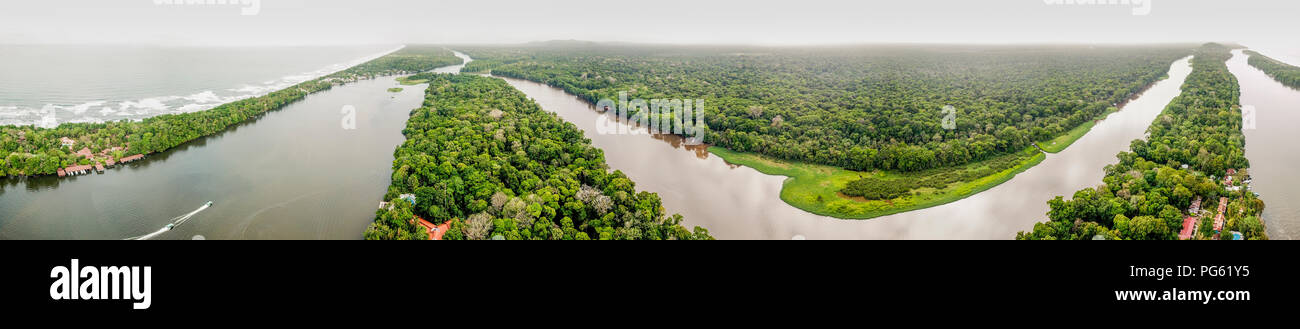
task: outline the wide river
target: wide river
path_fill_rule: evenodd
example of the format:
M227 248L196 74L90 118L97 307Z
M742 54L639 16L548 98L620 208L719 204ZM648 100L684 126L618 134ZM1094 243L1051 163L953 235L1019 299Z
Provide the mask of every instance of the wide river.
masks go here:
M410 110L421 105L424 85L408 86L398 94L385 91L398 85L389 77L336 87L228 131L97 175L60 179L50 177L0 181L0 239L119 239L156 231L171 219L213 200L215 204L160 239L254 239L267 238L314 239L357 239L373 217L377 203L389 184L393 149L403 140L401 133ZM845 220L806 213L779 200L779 192L786 177L766 175L747 167L730 165L699 147L685 146L677 136L641 134L597 134L598 113L593 105L556 88L525 80L505 79L545 108L578 125L605 154L612 168L624 171L642 190L659 193L668 211L684 215L688 226L702 226L721 239L1007 239L1045 219L1047 199L1101 183L1103 167L1116 161L1115 154L1128 149L1130 140L1144 137L1145 129L1179 90L1190 70L1189 57L1172 63L1167 77L1102 121L1073 145L998 187L946 205L866 220ZM1296 140L1297 130L1284 126L1299 115L1300 92L1282 87L1248 66L1237 56L1230 64L1246 91L1242 102L1259 108L1259 129L1247 131L1249 155L1258 190L1270 204L1266 215L1273 238L1284 238L1295 229L1271 220L1282 215L1294 217L1296 210L1279 202L1297 197L1287 193L1287 166L1300 160L1293 144L1266 142ZM356 129L342 128L347 106L356 109ZM442 72L459 72L460 65L438 69Z

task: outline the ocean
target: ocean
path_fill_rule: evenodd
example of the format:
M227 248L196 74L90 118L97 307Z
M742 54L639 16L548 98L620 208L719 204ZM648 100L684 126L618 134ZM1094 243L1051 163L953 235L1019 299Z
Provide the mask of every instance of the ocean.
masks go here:
M106 45L0 45L0 125L34 125L47 127L68 122L101 122L127 119L137 120L157 115L205 110L227 102L260 95L350 67L400 48L396 45L289 47L189 47Z

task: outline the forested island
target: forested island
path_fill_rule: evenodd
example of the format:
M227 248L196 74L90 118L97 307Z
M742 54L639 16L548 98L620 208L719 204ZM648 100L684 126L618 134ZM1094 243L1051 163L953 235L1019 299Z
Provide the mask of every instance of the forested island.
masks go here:
M796 48L614 45L570 42L548 42L519 47L464 46L455 48L475 58L463 71L526 79L558 87L594 103L601 99L617 99L618 92L627 92L629 98L705 99L706 142L714 146L708 150L731 163L746 165L765 173L795 177L785 183L781 199L805 211L843 218L869 218L951 202L995 186L1043 160L1040 149L1057 152L1087 132L1093 122L1164 76L1172 62L1191 53L1194 45L1145 47L1031 46L932 46L894 45Z
M1265 205L1249 188L1248 161L1245 157L1238 82L1225 63L1231 56L1229 47L1211 43L1198 48L1191 62L1193 69L1182 87L1182 93L1170 103L1148 129L1148 138L1132 141L1130 151L1119 153L1119 163L1106 166L1103 182L1098 187L1079 190L1068 201L1059 195L1049 202L1048 222L1037 223L1031 231L1018 233L1016 238L1023 240L1058 239L1141 239L1162 240L1185 239L1268 239L1260 216Z
M433 46L409 46L392 53L353 67L261 96L223 104L208 110L177 114L166 114L135 121L125 120L100 123L65 123L51 129L29 126L0 126L0 176L30 176L54 174L69 166L103 163L111 164L124 158L163 151L204 136L212 135L238 123L259 117L269 111L279 109L308 95L350 82L380 76L427 71L437 67L459 64L463 61L445 48Z
M1277 81L1287 86L1300 89L1300 67L1293 66L1288 64L1266 56L1251 50L1247 50L1243 52L1249 56L1248 61L1249 65L1259 69Z
M643 240L687 240L712 239L707 230L697 227L690 231L681 225L681 215L667 215L657 194L635 190L635 184L619 170L609 171L602 150L595 148L576 126L547 111L501 79L474 75L422 73L403 80L428 82L424 106L412 111L403 133L408 139L396 149L391 184L373 224L364 232L365 239L386 240L468 240L491 239L518 240Z

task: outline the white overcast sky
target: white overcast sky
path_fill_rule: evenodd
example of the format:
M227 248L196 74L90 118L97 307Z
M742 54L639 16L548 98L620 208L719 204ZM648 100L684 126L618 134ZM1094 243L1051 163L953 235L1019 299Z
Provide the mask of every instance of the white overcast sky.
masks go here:
M260 0L260 10L254 15L241 15L241 5L157 5L158 0L1 0L0 5L0 44L131 44L211 46L436 43L510 43L562 39L665 43L713 43L774 45L900 42L933 43L1123 43L1235 41L1254 46L1300 47L1300 0L1150 0L1150 14L1133 16L1134 5L1049 5L1050 0L801 0L796 1L738 0L655 0L631 1L609 0L475 0L453 1L425 0Z

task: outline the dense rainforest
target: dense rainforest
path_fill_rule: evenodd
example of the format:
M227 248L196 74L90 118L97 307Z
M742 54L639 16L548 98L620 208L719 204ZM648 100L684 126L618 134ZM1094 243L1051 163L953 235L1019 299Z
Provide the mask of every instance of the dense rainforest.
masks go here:
M1293 66L1263 55L1255 51L1247 50L1243 52L1249 56L1248 61L1249 65L1259 69L1269 76L1283 84L1293 88L1300 88L1300 67Z
M891 45L793 48L621 45L571 42L555 42L513 47L467 46L456 48L476 59L465 67L465 72L490 72L495 75L531 80L556 86L593 102L616 98L622 90L632 98L705 99L706 143L742 152L755 152L776 158L836 166L863 172L878 169L910 172L961 165L1022 151L1036 141L1049 140L1092 120L1165 75L1171 62L1188 55L1195 46L935 46ZM953 106L952 129L944 129L945 105Z
M378 76L427 71L437 67L462 63L461 59L442 47L428 46L409 46L395 52L353 67L258 97L249 98L225 104L207 110L187 113L161 115L137 121L126 120L100 123L64 123L55 128L43 128L28 126L0 126L0 171L0 176L28 176L54 173L60 168L75 164L93 164L92 160L84 156L75 154L76 150L87 148L96 155L94 160L119 159L126 156L159 152L201 137L219 132L235 124L251 119L299 100L310 94L330 89L334 86ZM65 137L74 141L73 145L65 147L61 140Z
M418 220L446 225L441 238L449 240L476 239L553 239L557 240L622 239L711 239L706 229L697 227L689 231L681 225L682 217L676 214L668 216L657 194L636 191L634 183L620 171L610 171L601 150L592 146L576 126L543 109L524 94L500 79L480 76L423 73L407 80L427 80L429 84L423 106L413 111L403 132L407 139L395 152L391 185L385 197L389 206L378 210L375 222L363 233L366 239L430 239Z
M1249 164L1244 155L1244 142L1237 80L1228 70L1226 62L1232 55L1227 47L1212 43L1204 45L1197 50L1192 61L1193 70L1182 85L1182 93L1169 104L1148 129L1148 137L1131 142L1131 150L1118 155L1119 162L1105 167L1105 178L1100 186L1078 190L1069 201L1058 196L1049 202L1048 222L1036 224L1031 232L1018 232L1016 239L1202 239L1225 238L1230 231L1238 231L1247 239L1267 239L1260 216L1264 203L1240 184L1250 176L1243 173Z

